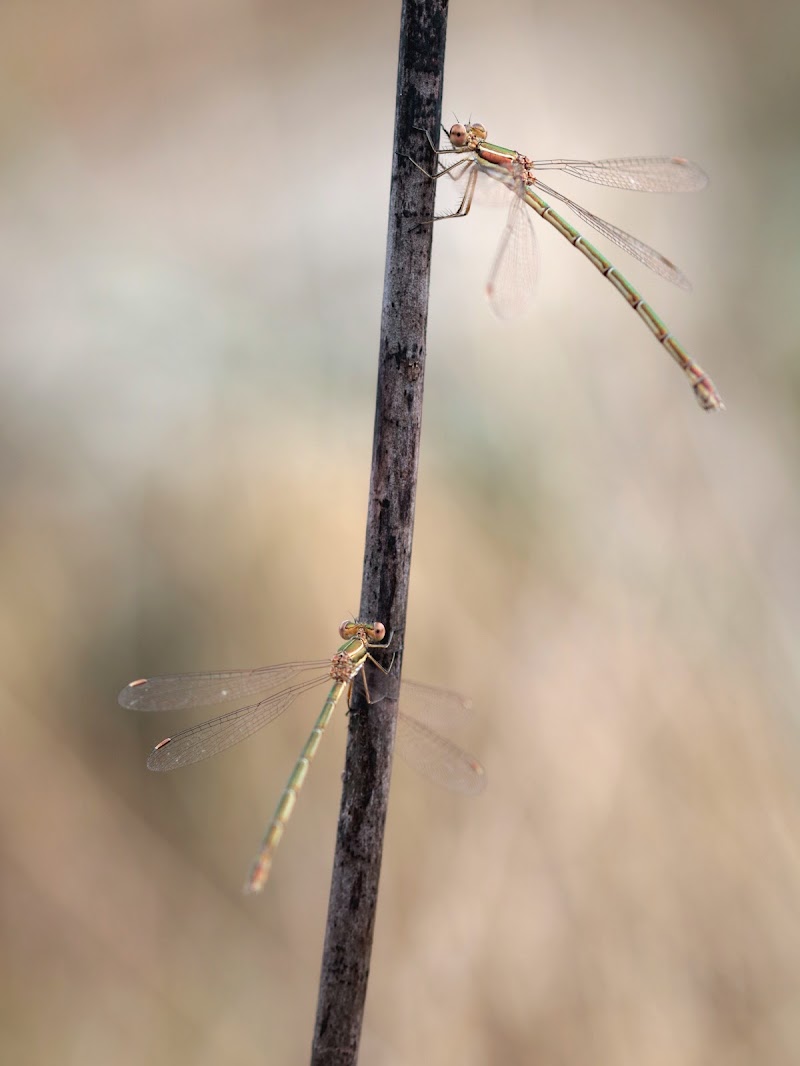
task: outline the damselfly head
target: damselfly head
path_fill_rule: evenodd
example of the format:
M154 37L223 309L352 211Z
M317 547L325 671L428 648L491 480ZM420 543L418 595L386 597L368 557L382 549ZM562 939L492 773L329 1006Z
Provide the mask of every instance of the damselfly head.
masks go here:
M448 132L448 137L454 148L469 147L473 147L478 143L486 139L487 132L484 126L478 123L465 125L457 123L452 126Z
M343 640L353 639L363 634L367 642L371 644L382 642L385 635L385 626L379 622L365 622L351 619L343 621L339 628L339 634Z

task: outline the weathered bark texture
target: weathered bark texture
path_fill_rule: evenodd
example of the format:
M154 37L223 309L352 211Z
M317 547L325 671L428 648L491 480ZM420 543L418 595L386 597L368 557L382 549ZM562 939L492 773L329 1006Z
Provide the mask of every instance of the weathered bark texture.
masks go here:
M433 218L435 186L405 156L434 163L421 126L437 138L440 120L448 0L403 0L401 24L392 175L372 462L360 617L382 622L392 637L394 686L400 680L411 556L424 379L432 226L416 223ZM356 700L350 716L345 770L311 1066L343 1066L357 1061L370 961L394 741L394 716L368 713Z

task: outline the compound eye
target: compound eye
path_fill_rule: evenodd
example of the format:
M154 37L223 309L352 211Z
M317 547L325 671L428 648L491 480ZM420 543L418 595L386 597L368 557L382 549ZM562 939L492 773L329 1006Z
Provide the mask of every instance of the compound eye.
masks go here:
M487 135L486 129L482 124L475 124L471 125L470 129L473 134L480 140L485 140Z
M450 129L448 135L449 139L455 148L465 145L467 140L467 132L466 127L462 124L454 124Z
M382 622L376 622L371 626L374 639L379 643L383 641L386 632L385 627Z
M342 639L347 639L352 636L353 628L353 624L351 620L347 619L340 624L339 630L339 634Z

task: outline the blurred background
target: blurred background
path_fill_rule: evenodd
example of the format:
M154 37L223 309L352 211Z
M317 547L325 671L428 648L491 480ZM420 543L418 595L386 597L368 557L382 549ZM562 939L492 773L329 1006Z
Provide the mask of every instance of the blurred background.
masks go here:
M799 5L615 0L612 5L510 2L451 5L444 111L485 123L491 139L537 158L680 154L699 161L712 181L698 196L634 196L550 176L551 184L675 258L695 283L690 298L597 239L717 382L729 410L704 415L676 367L610 287L548 225L537 224L542 263L535 309L512 326L492 318L482 291L504 216L489 208L435 231L425 412L405 675L470 693L476 708L458 738L486 764L489 786L480 798L456 798L396 765L361 1061L372 1064L791 1064L800 1058L800 761L798 757L800 376L796 177L800 157ZM175 775L148 774L144 759L155 741L202 715L139 716L116 705L118 689L140 675L327 657L339 643L335 627L359 605L391 156L399 5L139 0L126 4L5 0L0 11L0 395L3 520L0 532L2 1061L16 1064L304 1063L312 1035L346 727L340 713L320 752L262 898L239 893L250 859L320 702L313 696L248 744Z

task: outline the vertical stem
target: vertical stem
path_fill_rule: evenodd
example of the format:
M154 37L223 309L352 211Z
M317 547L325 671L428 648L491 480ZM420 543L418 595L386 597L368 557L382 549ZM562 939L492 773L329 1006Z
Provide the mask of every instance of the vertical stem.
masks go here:
M432 226L414 223L434 217L434 185L405 156L427 161L431 153L420 127L437 136L439 130L448 0L403 0L401 22L392 175L372 462L360 617L382 622L392 634L393 677L399 677L402 659L411 555L424 379ZM355 702L351 715L311 1066L350 1065L357 1060L371 952L394 741L394 715L362 713L367 709ZM381 707L392 707L389 698Z

